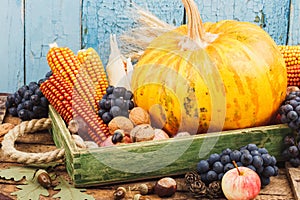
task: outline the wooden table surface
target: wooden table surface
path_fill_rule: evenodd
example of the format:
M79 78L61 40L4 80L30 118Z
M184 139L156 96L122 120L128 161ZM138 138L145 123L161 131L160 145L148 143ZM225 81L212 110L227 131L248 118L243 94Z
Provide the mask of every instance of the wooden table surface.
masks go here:
M276 177L272 177L270 185L262 189L256 200L286 200L299 199L297 188L300 190L299 183L300 168L290 168L285 166L281 166L279 175ZM18 138L15 145L16 149L27 152L45 152L56 148L49 132L40 132L40 133L28 134ZM111 186L87 188L86 193L93 196L95 199L102 200L106 200L113 199L113 191L119 186L123 186L128 189L129 187L132 188L140 183L131 183L129 184L111 185ZM12 199L16 199L16 197L9 194L17 190L16 185L21 183L9 180L0 179L0 200L2 194ZM179 191L175 195L170 198L164 198L167 199L175 199L179 200L188 199L194 199L190 193L181 189L184 182L182 177L174 177L179 185ZM24 166L23 164L17 163L3 155L2 148L0 151L0 169L4 169L13 166ZM71 181L63 164L55 168L55 172L58 176L62 176L67 180ZM7 122L15 124L19 124L19 120L20 119L6 116L3 123ZM49 188L50 197L40 197L40 199L53 199L51 196L59 192ZM127 193L126 199L133 199L133 195L136 194L135 190ZM146 197L152 200L162 199L154 194ZM156 180L145 181L148 182L155 182Z

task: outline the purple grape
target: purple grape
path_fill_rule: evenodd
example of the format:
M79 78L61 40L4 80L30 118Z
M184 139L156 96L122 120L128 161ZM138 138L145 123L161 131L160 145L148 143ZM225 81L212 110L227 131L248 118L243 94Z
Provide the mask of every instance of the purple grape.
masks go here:
M210 155L207 161L208 161L209 165L212 166L214 162L221 160L220 159L220 155L216 153L214 153Z
M114 89L114 86L109 86L106 88L106 92L108 95L113 93Z
M294 137L290 136L286 136L284 139L284 144L287 145L291 146L295 144L295 140Z
M298 156L299 154L299 148L298 150L297 146L290 146L288 149L288 151L291 157L295 157L294 158Z
M209 163L205 160L200 160L197 165L197 172L201 174L204 173L206 173L209 169Z
M241 161L245 167L246 166L247 166L251 164L253 160L253 158L251 154L250 153L248 154L249 153L245 153L241 155Z
M121 108L117 106L113 106L112 108L111 106L110 113L113 117L115 117L120 116L122 112Z
M224 171L224 167L222 163L220 161L216 161L218 162L213 163L212 168L212 170L216 172L217 173L222 173Z
M236 150L235 150L231 152L230 155L230 159L236 161L236 162L240 161L241 153L240 151Z
M208 177L206 177L208 182L212 182L218 180L218 175L215 171L212 170L208 171L206 176Z
M256 155L254 156L253 157L252 165L256 168L259 168L263 166L263 158L262 160L261 156Z

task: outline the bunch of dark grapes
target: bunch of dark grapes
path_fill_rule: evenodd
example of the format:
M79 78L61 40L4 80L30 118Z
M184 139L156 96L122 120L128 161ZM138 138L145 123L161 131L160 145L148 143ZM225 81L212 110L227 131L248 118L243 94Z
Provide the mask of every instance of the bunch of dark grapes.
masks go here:
M290 163L293 167L297 167L300 166L300 152L299 154L300 146L300 142L297 136L296 137L292 136L286 136L284 139L284 144L286 147L283 152L282 157L286 160L284 161L289 161Z
M233 161L235 161L238 166L244 166L249 168L255 171L259 176L261 180L261 185L264 186L268 185L270 182L270 177L278 175L278 168L276 165L276 158L268 153L267 149L263 148L259 148L254 144L249 144L237 150L232 150L228 148L224 150L219 154L215 153L210 155L207 160L201 160L197 165L197 171L201 177L201 180L207 185L215 181L221 181L224 174L231 169L235 168Z
M129 115L129 110L133 109L134 107L133 97L133 93L125 88L124 87L120 87L108 86L106 90L106 93L99 102L99 105L100 109L98 113L98 114L107 125L114 117L120 116L123 116L128 117Z
M31 82L27 85L24 85L18 89L15 93L8 95L6 103L6 108L8 111L8 113L15 117L19 117L22 121L25 121L33 119L37 119L41 118L48 117L48 107L49 103L47 99L46 99L41 91L39 86L52 75L51 71L46 74L45 78L41 79L37 82Z
M291 92L287 95L285 100L279 109L280 119L282 123L287 123L290 128L298 132L300 131L300 91L295 91Z

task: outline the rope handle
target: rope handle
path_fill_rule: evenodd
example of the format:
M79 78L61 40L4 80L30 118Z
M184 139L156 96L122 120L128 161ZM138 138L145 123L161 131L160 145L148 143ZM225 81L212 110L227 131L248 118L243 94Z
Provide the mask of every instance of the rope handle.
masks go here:
M3 140L2 143L2 148L4 155L9 157L19 163L30 164L43 164L52 162L57 161L63 158L64 158L65 153L64 149L61 148L46 152L40 153L32 153L24 152L17 150L14 148L14 144L18 136L29 133L33 133L37 131L47 130L47 129L51 128L51 119L49 118L44 118L40 119L34 119L30 121L25 121L16 126L12 129L5 135Z

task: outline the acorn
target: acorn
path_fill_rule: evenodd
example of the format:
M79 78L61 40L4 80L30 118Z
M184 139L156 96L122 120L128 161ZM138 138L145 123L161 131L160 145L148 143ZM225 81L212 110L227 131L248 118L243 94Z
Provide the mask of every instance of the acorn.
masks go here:
M33 178L43 187L47 189L51 187L52 185L52 181L47 171L46 171L42 169L38 169L35 173Z
M154 192L154 184L148 183L143 183L144 184L140 184L138 187L138 191L139 191L141 195L145 195L150 194Z
M126 191L127 192L125 188L123 187L118 187L114 193L113 192L114 200L119 200L123 199L126 195Z

